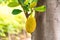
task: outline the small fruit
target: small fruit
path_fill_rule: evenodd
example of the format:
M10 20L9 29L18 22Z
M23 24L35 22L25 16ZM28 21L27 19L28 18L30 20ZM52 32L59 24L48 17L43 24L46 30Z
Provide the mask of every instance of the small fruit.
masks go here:
M30 15L27 20L26 23L26 31L29 33L35 32L34 31L36 27L36 21L34 16Z

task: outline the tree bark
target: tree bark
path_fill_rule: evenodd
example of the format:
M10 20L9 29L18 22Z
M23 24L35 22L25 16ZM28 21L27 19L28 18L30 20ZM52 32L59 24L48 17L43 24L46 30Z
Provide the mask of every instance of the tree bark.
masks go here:
M46 0L46 8L47 6L46 15L46 22L45 33L45 37L46 39L44 40L56 40L55 37L55 31L54 27L55 29L54 24L54 15L56 11L56 0Z
M47 9L46 9L46 16L45 13L36 13L36 21L37 21L37 27L34 33L32 34L32 40L60 40L60 0L46 0L46 7ZM39 6L39 3L41 3L41 2L38 2L38 6ZM41 1L41 0L40 0ZM43 2L43 1L42 1ZM43 3L42 4L43 4Z
M44 36L44 26L45 24L44 23L45 19L44 18L45 14L43 13L39 15L39 13L36 14L36 20L37 18L36 22L37 20L37 25L36 29L34 33L32 33L32 40L44 40L45 39Z
M60 0L46 0L47 7L46 16L46 22L45 33L46 37L45 35L46 39L47 40L60 40Z
M44 40L44 31L45 19L46 15L45 17L45 13L42 13L36 12L36 16L35 14L36 18L37 26L35 32L32 33L32 35L31 39L34 40ZM38 0L37 6L44 5L45 3L44 2L46 1L42 0Z

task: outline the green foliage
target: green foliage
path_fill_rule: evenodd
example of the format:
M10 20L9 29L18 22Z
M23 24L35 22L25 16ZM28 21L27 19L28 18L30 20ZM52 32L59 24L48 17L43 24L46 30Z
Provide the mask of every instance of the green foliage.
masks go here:
M4 2L2 1L4 0L0 0L0 3Z
M18 14L22 12L22 10L16 9L15 8L12 12L13 16L14 15Z
M7 36L2 32L0 32L0 36Z
M23 7L24 11L28 12L29 11L29 7L30 6L26 5L24 6Z
M35 11L41 12L45 12L46 8L44 5L42 6L37 7L36 6Z
M23 14L19 14L19 16L17 15L10 15L10 12L9 15L4 13L0 13L0 36L3 36L4 37L8 35L8 33L13 34L19 34L17 33L21 32L22 29L24 25L26 20L25 19L24 15ZM7 33L7 34L6 35L6 33Z
M7 5L10 7L15 7L19 5L17 2L11 2Z
M0 0L0 4L5 3L5 4L11 1L9 0Z
M0 25L0 36L5 36L3 28L3 25Z
M38 0L21 0L23 1L19 0L19 2L24 10L25 12L29 12L29 9L31 9L31 12L33 7L35 11L41 12L45 12L46 8L44 5L37 7L36 7ZM22 4L23 4L23 5L22 6Z
M22 7L25 12L29 11L29 2L28 1L30 0L18 0L19 4L21 4Z

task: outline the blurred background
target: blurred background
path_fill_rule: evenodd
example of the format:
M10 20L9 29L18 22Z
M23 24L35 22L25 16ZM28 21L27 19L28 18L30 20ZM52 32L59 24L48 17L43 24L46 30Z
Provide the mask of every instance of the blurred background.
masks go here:
M1 0L0 1L0 40L31 40L31 34L26 32L25 26L26 22L26 20L27 20L25 15L24 12L22 12L16 15L13 15L12 12L14 9L21 9L23 11L22 7L20 5L16 7L12 7L12 8L7 6L8 2L6 0L6 4L5 1ZM15 1L16 0L14 0L14 1Z

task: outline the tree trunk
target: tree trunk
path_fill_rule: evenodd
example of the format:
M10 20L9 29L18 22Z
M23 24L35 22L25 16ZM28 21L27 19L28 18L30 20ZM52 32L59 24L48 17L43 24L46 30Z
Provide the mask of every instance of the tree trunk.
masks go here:
M60 3L59 5L60 1L60 0L46 0L47 6L46 17L46 21L45 34L46 40L60 40Z
M45 13L42 13L36 12L36 18L37 26L35 32L32 33L32 35L31 39L34 40L44 40L44 31L45 19L46 15L45 17ZM44 5L44 2L46 1L42 0L38 0L37 6Z
M32 34L32 40L60 40L60 0L46 0L46 7L47 7L47 10L46 10L46 15L44 13L36 13L36 19L37 19L37 27L34 33ZM41 1L41 0L40 0ZM41 3L41 2L40 2ZM46 18L45 18L46 17ZM46 19L46 20L45 20Z
M34 33L32 33L32 40L44 40L44 24L45 26L44 21L45 19L44 18L45 14L43 13L39 15L39 13L36 14L37 23L37 27Z

